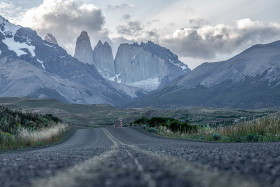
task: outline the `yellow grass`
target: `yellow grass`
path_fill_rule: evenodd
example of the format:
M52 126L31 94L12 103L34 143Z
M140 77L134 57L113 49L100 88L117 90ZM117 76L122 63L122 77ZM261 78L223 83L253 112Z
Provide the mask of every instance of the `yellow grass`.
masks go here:
M67 130L68 126L69 125L62 123L58 123L60 124L46 128L41 129L37 131L32 131L22 128L19 133L18 135L18 139L23 143L29 145L35 145L43 143L48 143L52 142L57 139L56 138Z

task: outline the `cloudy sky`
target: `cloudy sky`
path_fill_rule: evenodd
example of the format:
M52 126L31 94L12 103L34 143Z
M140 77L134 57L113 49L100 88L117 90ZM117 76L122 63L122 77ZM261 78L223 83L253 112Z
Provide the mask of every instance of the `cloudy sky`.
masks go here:
M52 33L57 39L60 45L66 49L70 54L73 54L76 39L82 30L88 31L93 47L99 40L108 41L112 46L115 53L119 44L125 42L145 42L149 40L168 48L179 56L182 61L189 65L192 69L204 62L212 62L226 59L257 43L268 43L276 40L280 40L280 16L279 12L280 0L236 0L232 1L218 0L154 0L150 1L142 0L0 0L0 14L14 23L36 30L42 38L48 33Z

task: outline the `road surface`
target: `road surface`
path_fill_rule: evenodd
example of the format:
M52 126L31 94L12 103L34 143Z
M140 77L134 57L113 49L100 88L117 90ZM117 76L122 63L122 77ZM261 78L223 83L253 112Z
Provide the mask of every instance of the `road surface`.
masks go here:
M280 142L272 143L213 143L179 140L157 137L136 128L97 128L93 129L79 129L66 141L62 143L51 147L29 151L0 154L0 187L13 186L53 186L57 187L76 186L125 186L129 187L133 186L164 187L177 186L228 186L280 186Z

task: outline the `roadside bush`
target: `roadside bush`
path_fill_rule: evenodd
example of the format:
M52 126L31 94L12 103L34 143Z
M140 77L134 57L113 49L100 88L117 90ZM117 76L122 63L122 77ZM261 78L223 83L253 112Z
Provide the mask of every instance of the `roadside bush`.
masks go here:
M222 136L221 139L221 141L226 142L230 142L231 141L230 137L226 136Z
M246 140L249 142L257 142L259 139L259 135L255 134L250 134L246 136Z
M145 124L143 125L142 126L143 129L148 129L149 127L149 126Z
M221 135L217 133L213 133L212 136L213 140L216 141L221 140Z
M160 136L165 136L165 133L164 132L160 132Z
M51 114L42 115L34 113L28 112L24 112L15 110L7 109L9 108L0 107L0 128L3 132L7 132L11 134L16 134L18 133L18 129L23 128L29 129L30 130L34 130L46 127L50 127L62 121L61 120Z
M187 122L182 122L176 119L172 118L156 117L150 118L147 122L150 127L157 127L157 128L161 126L165 127L172 130L174 132L178 132L176 131L187 133L192 132L196 132L198 128L197 126L188 124Z
M149 119L144 116L141 117L141 118L134 121L135 124L140 124L138 125L143 124L147 124L148 120Z
M147 129L149 130L147 131L154 133L159 133L159 130L155 128L151 127Z
M50 114L42 115L34 113L28 112L24 112L15 110L7 109L9 108L0 107L0 149L10 149L29 146L35 146L56 141L60 135L64 133L67 128L67 125L61 123L60 124L61 120L54 116Z
M2 145L13 144L15 141L15 137L11 134L6 132L0 131L0 145Z

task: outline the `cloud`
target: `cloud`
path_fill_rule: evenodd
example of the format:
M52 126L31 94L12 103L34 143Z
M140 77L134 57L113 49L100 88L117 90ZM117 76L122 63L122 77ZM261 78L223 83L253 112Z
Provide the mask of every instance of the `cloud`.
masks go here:
M10 3L0 2L0 8L1 10L6 9L10 9L14 7L13 3Z
M140 21L129 21L126 25L122 25L118 26L117 27L116 29L118 34L125 36L135 36L135 37L141 33L144 29L144 27L142 26Z
M280 38L280 23L270 23L266 24L246 18L246 19L237 20L235 26L230 26L222 24L214 25L216 26L197 24L200 26L181 28L183 29L178 29L171 35L161 38L161 43L166 46L170 48L180 55L180 56L204 59L211 59L215 58L217 54L230 54L238 49L242 48L246 48L257 43L261 43L270 42L276 40Z
M189 6L188 7L184 9L184 11L190 14L194 14L195 12L193 8Z
M124 14L122 17L122 19L126 21L131 19L132 16L128 14Z
M60 44L69 51L67 52L73 53L76 39L82 30L86 30L91 35L97 36L101 39L105 39L108 40L108 31L102 27L105 25L105 18L102 13L102 11L93 4L77 3L73 0L44 0L44 2L39 6L31 9L26 12L21 22L22 25L36 30L40 35L44 37L47 33L53 34L57 39L59 44Z
M122 3L124 4L114 5L108 5L107 8L108 11L121 10L129 8L133 8L136 6L133 4Z
M9 19L9 21L13 23L17 23L17 20L24 15L25 11L22 7L17 7L11 2L0 2L0 10L1 16L6 17L4 18Z
M191 17L187 19L187 22L188 26L195 27L200 27L206 25L210 24L209 23L206 19L194 16L195 17Z

